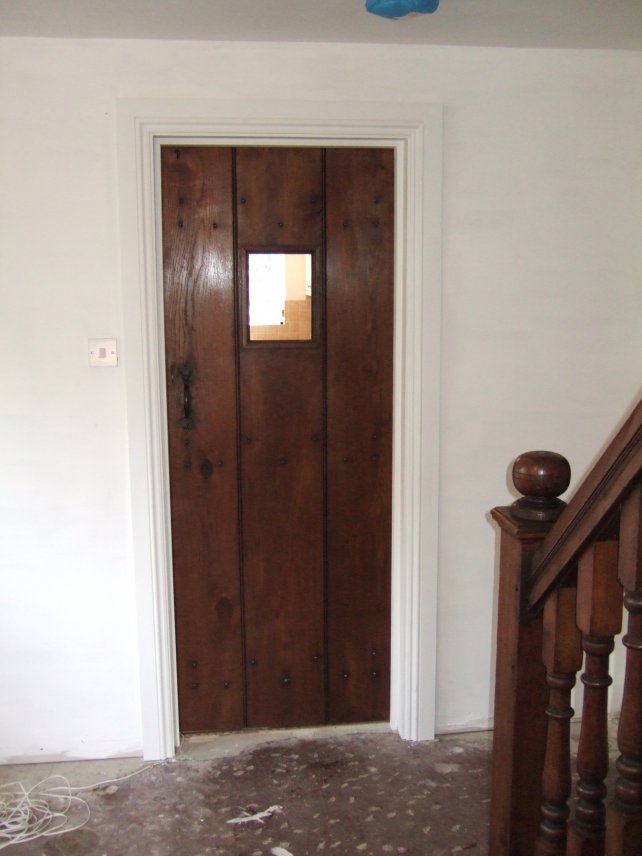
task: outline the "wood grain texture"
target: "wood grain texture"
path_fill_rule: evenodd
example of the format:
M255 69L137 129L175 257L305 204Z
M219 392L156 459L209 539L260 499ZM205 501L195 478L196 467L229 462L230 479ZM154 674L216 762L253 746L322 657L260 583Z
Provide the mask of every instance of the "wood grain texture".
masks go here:
M619 756L616 763L618 775L615 786L615 798L607 810L606 856L631 856L640 852L642 839L642 485L637 484L623 505L620 517L619 578L625 590L624 601L627 617L627 632L623 639L626 650L626 667L622 703L618 731Z
M589 473L577 489L543 543L533 563L530 602L531 608L538 609L542 607L546 593L554 587L570 565L600 532L607 521L610 514L614 512L642 471L642 401L640 401Z
M322 233L323 191L321 180L322 151L317 148L263 147L242 147L237 149L237 207L239 246L251 246L285 247L301 245L321 245Z
M394 215L394 161L392 151L269 147L235 149L198 146L162 149L162 174L167 378L180 722L182 731L225 730L247 726L291 726L388 719L390 684L390 589ZM313 253L313 337L311 341L249 341L246 328L246 261L248 251Z
M533 856L539 821L541 801L541 787L546 741L546 708L548 693L545 669L542 660L543 629L541 616L530 615L527 610L528 578L533 556L551 524L541 522L518 520L513 517L510 508L495 508L491 514L501 528L499 589L493 747L491 778L490 839L489 853L495 856Z
M162 205L168 417L175 608L180 726L182 731L233 729L243 726L243 681L238 541L236 388L234 350L233 239L231 150L226 148L162 148ZM181 427L184 404L184 382L180 372L186 362L192 367L190 428Z
M384 720L389 717L391 503L394 253L394 156L392 150L334 149L327 151L327 296L328 564L329 722Z
M490 852L498 856L531 855L534 847L529 838L530 817L520 813L517 801L530 813L531 800L518 781L519 772L537 765L541 752L530 743L518 748L516 736L521 725L530 718L539 729L540 682L536 675L536 652L530 639L529 622L544 612L544 658L550 690L548 739L543 780L542 821L536 856L628 856L639 853L642 830L642 660L640 656L642 633L642 489L639 482L642 469L642 405L640 401L556 521L530 533L518 513L521 500L511 509L495 508L491 514L502 528L498 633ZM623 589L630 630L623 641L627 649L627 668L619 733L620 751L615 797L605 822L606 777L608 770L607 715L610 654L621 628ZM568 721L572 713L568 702L577 662L577 634L579 629L585 658L583 712L577 759L577 799L573 818L567 828L568 768ZM576 629L569 618L575 577L577 581ZM519 690L520 675L530 675L533 683L522 697Z
M324 664L324 565L323 354L320 346L285 347L255 343L240 350L241 475L243 566L245 605L246 646L248 663L247 720L248 726L293 726L323 723L325 707ZM244 263L246 248L262 243L274 249L304 244L320 251L323 238L322 205L322 157L319 149L238 149L237 158L239 267Z
M568 803L572 786L570 742L570 722L574 712L571 706L571 693L576 681L576 674L582 664L581 635L576 624L577 591L575 586L558 587L546 601L543 618L543 659L547 672L547 683L549 687L549 700L546 712L548 720L545 758L542 779L542 817L534 856L562 856L566 853L567 823L570 811Z

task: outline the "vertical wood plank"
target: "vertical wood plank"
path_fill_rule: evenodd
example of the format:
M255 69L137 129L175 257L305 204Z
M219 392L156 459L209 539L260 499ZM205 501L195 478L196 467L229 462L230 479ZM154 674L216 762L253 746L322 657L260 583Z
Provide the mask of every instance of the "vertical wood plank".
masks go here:
M174 586L180 727L183 732L240 728L243 724L243 682L237 522L236 382L234 372L233 235L231 150L227 148L185 147L162 147L162 215L168 415ZM185 415L186 397L190 414Z
M390 149L329 149L326 154L327 286L327 481L328 633L329 655L329 722L345 722L383 720L389 719L390 669L390 604L393 306L394 286L394 152Z
M262 342L240 347L241 490L243 514L242 542L247 670L247 724L251 726L294 726L321 723L324 719L324 672L323 453L322 348L319 342L292 347ZM245 265L246 249L262 246L275 250L304 246L322 250L322 158L320 150L279 148L238 148L236 159L239 268Z

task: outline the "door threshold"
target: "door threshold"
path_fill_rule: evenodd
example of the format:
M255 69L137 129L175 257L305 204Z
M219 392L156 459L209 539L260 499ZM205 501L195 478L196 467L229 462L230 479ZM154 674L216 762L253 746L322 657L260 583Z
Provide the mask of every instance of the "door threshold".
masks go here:
M390 722L377 722L373 723L355 723L339 725L327 725L272 729L271 728L249 729L233 732L202 733L181 735L181 743L176 755L176 760L208 760L235 756L242 752L252 750L264 744L301 740L310 740L344 736L355 736L361 734L386 733L391 730Z

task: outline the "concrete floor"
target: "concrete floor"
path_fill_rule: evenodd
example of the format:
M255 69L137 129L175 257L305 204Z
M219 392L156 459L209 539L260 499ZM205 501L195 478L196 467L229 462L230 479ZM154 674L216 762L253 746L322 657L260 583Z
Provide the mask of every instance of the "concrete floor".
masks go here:
M72 786L84 786L141 771L127 779L80 793L92 812L87 824L74 832L12 846L9 851L17 856L119 856L142 853L151 856L318 856L322 854L406 854L416 856L444 856L458 853L487 854L490 734L452 736L432 743L415 744L402 741L385 726L303 729L294 732L264 731L186 739L176 760L151 766L136 759L0 767L0 784L18 780L27 788L51 774L64 774ZM231 820L275 807L265 819L230 825Z

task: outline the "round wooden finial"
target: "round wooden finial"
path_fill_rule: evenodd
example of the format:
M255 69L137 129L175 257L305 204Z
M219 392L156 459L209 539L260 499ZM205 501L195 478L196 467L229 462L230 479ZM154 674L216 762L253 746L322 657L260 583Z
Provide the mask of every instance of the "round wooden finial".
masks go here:
M555 521L566 504L557 497L566 490L570 482L571 472L569 462L560 454L548 451L530 451L522 454L515 459L512 472L514 486L523 496L512 505L512 512L514 516L522 519L545 522Z

